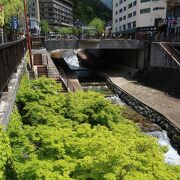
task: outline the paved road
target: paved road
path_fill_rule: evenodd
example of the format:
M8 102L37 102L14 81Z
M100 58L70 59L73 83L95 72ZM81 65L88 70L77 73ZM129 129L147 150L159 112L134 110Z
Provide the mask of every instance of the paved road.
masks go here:
M148 87L142 85L131 79L129 79L121 74L107 72L107 74L113 83L115 84L133 96L137 99L145 104L158 112L163 115L168 119L177 127L180 129L180 99L177 99L170 96L161 91Z

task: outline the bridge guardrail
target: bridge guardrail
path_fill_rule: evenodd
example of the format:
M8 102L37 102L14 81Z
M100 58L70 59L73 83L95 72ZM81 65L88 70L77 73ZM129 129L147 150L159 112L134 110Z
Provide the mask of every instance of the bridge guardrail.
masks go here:
M0 97L3 91L8 91L8 84L13 74L13 73L17 71L17 67L21 62L21 61L25 54L27 47L26 38L19 40L8 43L6 43L2 45L0 45Z

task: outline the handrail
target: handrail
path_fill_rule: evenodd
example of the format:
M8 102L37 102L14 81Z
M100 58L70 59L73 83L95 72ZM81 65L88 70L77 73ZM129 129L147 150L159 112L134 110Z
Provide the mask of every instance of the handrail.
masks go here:
M6 48L17 44L26 40L26 38L24 38L22 39L10 42L4 43L5 44L0 44L0 50Z
M19 40L8 43L6 43L2 45L0 45L0 96L3 91L8 91L8 84L14 72L16 72L17 68L25 54L27 46L25 37L24 39Z

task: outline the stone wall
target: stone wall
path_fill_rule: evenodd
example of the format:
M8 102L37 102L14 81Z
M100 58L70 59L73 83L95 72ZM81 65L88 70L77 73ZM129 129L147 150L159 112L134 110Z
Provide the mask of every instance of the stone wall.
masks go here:
M166 53L166 51L161 47L159 43L152 43L151 48L150 66L153 67L158 67L169 68L178 69L179 67L175 61L173 61L170 55Z
M109 79L107 79L107 84L108 86L114 93L118 95L121 100L125 102L125 103L136 111L140 114L147 118L154 123L158 124L162 129L166 130L173 146L175 147L180 154L180 130L165 117L151 108L141 102L134 97L117 86Z
M5 130L8 125L10 116L15 102L16 96L16 94L18 90L21 78L24 72L26 66L26 62L25 57L17 68L17 72L13 74L13 75L8 85L8 92L4 92L0 99L0 124Z

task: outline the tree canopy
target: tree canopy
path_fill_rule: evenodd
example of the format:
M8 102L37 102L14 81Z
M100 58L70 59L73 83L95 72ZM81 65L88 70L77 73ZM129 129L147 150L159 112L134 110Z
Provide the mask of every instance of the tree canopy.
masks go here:
M0 0L0 5L1 3L4 7L5 17L5 21L6 23L9 22L9 18L12 16L17 16L22 15L24 9L23 8L23 1L21 0Z
M105 29L105 24L102 20L98 18L94 18L90 23L89 25L90 27L94 27L97 31L98 33L102 33Z
M40 23L41 28L41 32L45 34L47 34L50 30L48 22L46 20L42 20Z
M73 9L74 17L75 22L77 19L84 23L89 24L92 19L96 17L101 19L105 21L111 20L112 13L110 9L105 6L101 1L102 0L72 0L74 5Z
M52 80L45 78L41 78L37 80L29 81L26 77L23 78L17 100L17 108L12 115L8 129L8 134L9 138L1 138L0 143L4 144L5 148L9 149L9 140L13 154L9 157L11 166L6 173L6 179L53 179L70 180L77 179L84 180L88 179L97 180L101 179L114 180L128 180L133 179L142 180L146 179L169 180L180 179L180 166L172 166L164 163L163 153L164 149L157 144L157 140L142 133L135 124L128 120L123 118L121 114L122 110L119 106L113 105L100 94L93 92L81 92L64 94L60 93L61 87ZM6 157L3 161L8 160L8 155L3 153Z

